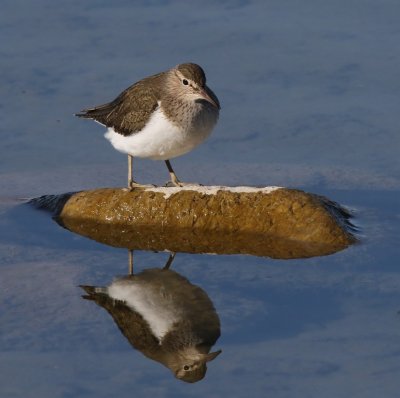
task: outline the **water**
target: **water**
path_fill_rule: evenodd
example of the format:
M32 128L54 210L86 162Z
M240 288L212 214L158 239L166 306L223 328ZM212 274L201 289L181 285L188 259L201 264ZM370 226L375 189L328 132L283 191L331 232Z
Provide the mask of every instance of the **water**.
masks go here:
M398 123L399 5L396 1L278 2L235 1L195 3L167 1L136 2L4 1L0 18L2 140L0 162L0 304L0 396L85 397L148 395L158 397L246 395L284 397L397 397L399 388L400 326L399 222L400 168ZM20 204L18 199L90 188L125 185L127 160L108 146L100 126L71 116L84 107L108 101L137 79L185 61L199 62L206 71L210 87L217 93L222 105L221 119L211 138L197 150L172 162L180 179L211 184L282 185L326 195L354 210L362 243L331 256L289 261L245 256L177 255L172 268L203 289L214 304L221 321L221 336L214 347L223 353L209 364L206 379L190 385L174 379L167 369L132 349L105 310L81 298L80 285L106 285L127 271L127 251L101 245L60 228L45 214ZM162 183L168 178L164 164L140 159L135 164L138 181ZM167 253L136 252L135 269L162 267L167 259Z

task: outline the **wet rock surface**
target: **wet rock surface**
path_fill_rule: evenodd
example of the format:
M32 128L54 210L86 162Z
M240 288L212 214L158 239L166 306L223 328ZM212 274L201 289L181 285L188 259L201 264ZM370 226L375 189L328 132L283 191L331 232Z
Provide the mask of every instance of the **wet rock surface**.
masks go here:
M48 195L32 200L34 206L51 211L58 222L71 231L111 246L145 250L167 250L179 252L229 254L248 254L278 258L290 258L309 257L329 254L343 249L356 242L349 214L344 208L327 198L293 189L270 187L262 188L240 187L194 187L179 188L156 188L138 189L131 192L116 188L107 188L60 195Z

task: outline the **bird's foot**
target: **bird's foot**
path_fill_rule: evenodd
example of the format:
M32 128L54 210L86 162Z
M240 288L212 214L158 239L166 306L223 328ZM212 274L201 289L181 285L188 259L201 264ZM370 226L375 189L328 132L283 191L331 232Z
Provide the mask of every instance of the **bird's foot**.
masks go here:
M202 184L196 183L185 183L178 180L177 181L169 180L165 185L165 187L178 187L195 186L203 186Z
M132 191L138 189L153 188L158 186L151 184L141 184L134 181L132 181L128 184L130 185L126 188L123 188L124 191Z
M172 168L169 162L167 160L167 166L169 170L171 179L165 185L165 187L176 187L195 186L201 186L201 184L195 183L184 183L180 181L172 169Z

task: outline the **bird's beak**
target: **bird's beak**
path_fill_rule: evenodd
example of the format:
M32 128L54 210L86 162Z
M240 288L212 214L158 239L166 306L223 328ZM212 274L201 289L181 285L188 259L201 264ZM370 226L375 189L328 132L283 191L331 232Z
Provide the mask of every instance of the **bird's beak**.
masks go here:
M205 362L209 362L215 359L222 351L223 350L218 350L218 351L211 353L205 355Z
M200 88L199 89L199 93L203 99L204 99L216 108L219 109L220 109L220 107L218 103L207 93L206 89Z

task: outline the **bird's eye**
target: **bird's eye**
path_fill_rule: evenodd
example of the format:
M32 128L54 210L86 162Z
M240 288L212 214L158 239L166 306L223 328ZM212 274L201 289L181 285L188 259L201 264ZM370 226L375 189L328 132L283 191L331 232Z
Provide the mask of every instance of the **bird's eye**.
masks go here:
M189 366L188 365L184 365L183 369L186 371L190 370L189 369Z
M187 79L183 79L182 81L183 85L188 85L189 83Z

